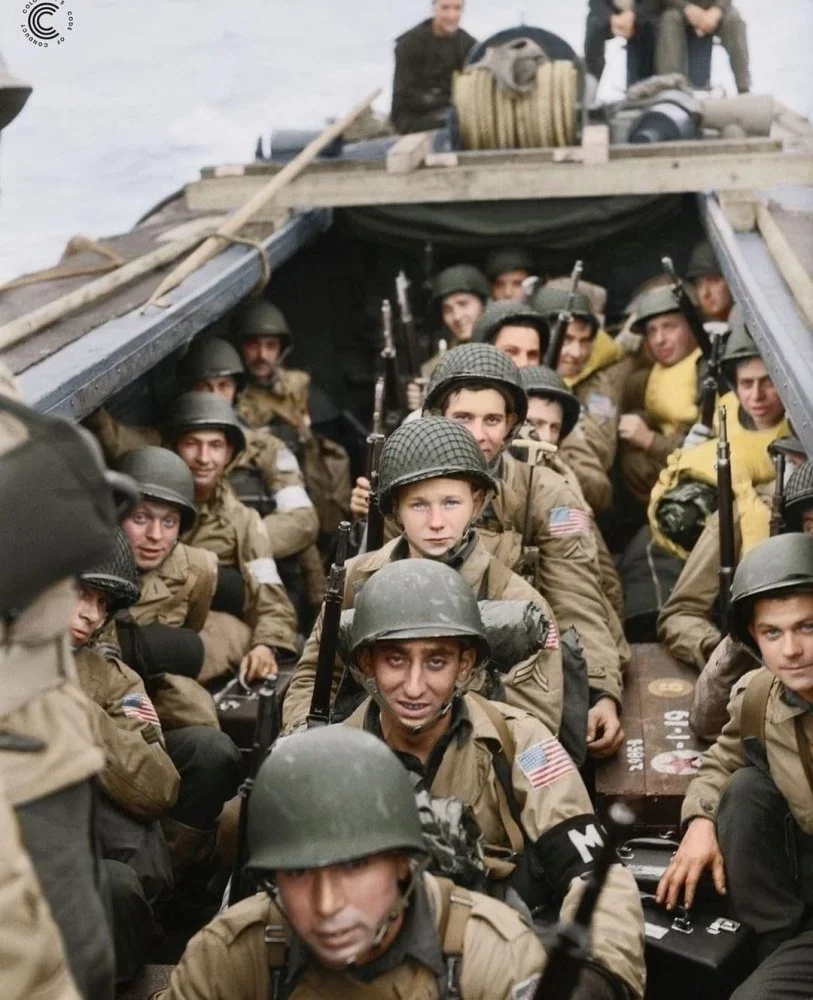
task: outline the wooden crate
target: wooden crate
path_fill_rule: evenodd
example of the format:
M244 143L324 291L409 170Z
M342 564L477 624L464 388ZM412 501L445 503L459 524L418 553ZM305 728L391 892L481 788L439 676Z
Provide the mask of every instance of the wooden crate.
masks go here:
M596 769L596 789L597 811L601 817L613 801L623 800L637 815L636 834L651 836L678 832L681 804L691 779L696 772L705 745L694 736L687 724L697 672L668 655L658 644L640 644L632 646L632 662L625 679L622 720L626 736L625 745L613 759L601 762Z

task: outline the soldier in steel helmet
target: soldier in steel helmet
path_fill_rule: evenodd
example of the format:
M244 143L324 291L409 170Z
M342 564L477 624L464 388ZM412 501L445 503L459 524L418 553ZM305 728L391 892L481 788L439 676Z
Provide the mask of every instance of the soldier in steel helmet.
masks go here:
M702 316L705 321L727 322L734 304L732 296L712 248L707 240L701 240L692 249L685 277L686 281L692 284Z
M451 348L470 341L475 325L482 314L490 295L489 282L479 269L470 264L457 264L444 269L434 278L430 306L430 311L436 323L442 330L440 335L447 343L446 347ZM443 352L439 352L422 366L421 375L425 378L429 378L442 357Z
M547 320L538 312L530 306L513 298L505 298L489 303L474 327L472 341L476 343L490 343L509 356L518 368L541 364L550 339L550 331Z
M261 765L251 797L248 824L248 867L262 879L265 890L228 909L191 940L165 991L155 1000L257 1000L314 1000L318 997L342 998L417 997L469 1000L510 1000L533 995L545 955L532 929L507 905L424 872L425 844L410 778L394 754L375 736L344 726L331 726L292 736Z
M250 682L278 672L277 654L297 651L295 612L285 592L271 550L267 532L257 512L240 503L225 472L245 446L245 435L233 410L221 397L209 393L189 392L176 399L168 415L164 436L192 471L197 521L183 537L186 544L214 552L221 567L238 571L240 579L233 608L240 616L227 612L210 612L203 630L207 656L201 680L207 680L233 666Z
M508 300L524 301L525 297L524 282L536 274L536 269L532 256L527 250L521 247L507 247L492 251L485 260L484 271L491 285L491 297L493 301Z
M588 730L591 753L601 756L616 753L624 738L619 718L622 677L622 667L616 616L606 595L601 592L597 547L593 536L591 512L560 475L545 467L537 467L518 461L506 450L514 434L526 417L528 403L519 372L511 360L490 344L468 344L448 354L430 379L424 412L444 415L470 429L499 484L493 498L477 523L477 531L487 548L509 567L517 567L549 602L562 630L574 625L579 634L597 701L591 709Z
M813 700L813 537L793 532L768 539L743 557L734 575L728 624L731 636L748 647L761 667L745 675L732 689L728 722L713 747L705 755L684 800L682 819L687 827L683 842L659 886L658 897L672 908L684 890L687 904L691 904L700 875L709 867L718 891L727 894L733 917L750 925L757 933L757 953L763 963L734 995L739 1000L806 996L813 973L813 934L810 929L810 903L813 898L813 728L810 723Z
M510 885L531 908L544 908L547 913L571 910L602 841L600 826L578 772L560 743L543 723L517 708L485 700L465 689L472 672L489 654L489 645L474 593L448 566L427 560L410 560L389 564L367 582L357 597L351 632L352 660L370 695L346 723L380 736L433 795L458 797L471 806L484 838L490 885L499 896ZM640 996L643 988L642 919L637 890L630 873L616 865L601 896L592 931L592 963L583 971L577 997L616 997L621 983L629 995Z
M112 906L117 982L126 983L134 977L145 960L155 929L154 904L173 887L169 852L158 822L177 802L181 780L167 752L160 721L141 677L98 641L106 623L115 614L131 606L139 597L138 570L126 535L120 529L116 531L114 557L78 575L79 596L69 626L80 687L90 700L93 731L106 756L100 780L104 793L97 802L96 829Z
M533 588L489 553L472 527L496 484L474 439L465 428L444 418L426 418L401 425L387 440L381 458L379 504L384 513L393 516L400 533L380 550L355 557L347 563L344 605L352 608L358 587L391 562L407 559L439 560L455 568L468 586L485 600L529 601L539 607L551 624L544 649L517 664L502 678L504 699L542 719L554 733L559 731L562 722L563 700L562 654L558 632L548 602ZM313 688L321 629L321 618L306 644L283 703L283 721L288 731L306 720ZM337 686L342 673L342 663L337 659L335 675Z

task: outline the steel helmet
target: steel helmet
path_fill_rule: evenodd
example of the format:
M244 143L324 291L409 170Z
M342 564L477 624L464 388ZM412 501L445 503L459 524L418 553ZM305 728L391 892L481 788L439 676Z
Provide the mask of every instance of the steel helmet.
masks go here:
M271 752L258 771L249 802L247 837L248 849L247 868L258 871L323 868L389 852L424 854L426 850L412 784L407 770L383 741L364 731L343 725L333 725L292 735Z
M111 616L120 610L130 607L138 602L141 592L139 574L134 555L127 537L120 527L115 529L114 536L114 553L109 559L79 574L80 581L97 590L102 591L110 597L109 612Z
M233 448L235 457L246 448L246 441L243 429L232 407L223 399L212 392L186 392L177 398L170 409L164 431L165 438L169 444L174 445L183 434L196 429L205 430L221 430Z
M535 292L531 303L534 309L541 314L552 324L557 319L560 312L567 309L570 298L569 289L545 286ZM574 296L571 311L574 317L588 321L590 325L593 337L597 332L599 327L599 319L593 311L589 296L584 292L577 290Z
M779 596L801 590L813 592L813 537L797 533L788 533L769 538L758 545L745 555L736 569L732 583L728 617L728 627L732 636L753 649L756 645L748 630L753 600L761 596Z
M490 648L476 598L469 584L452 568L434 560L411 558L389 563L376 572L363 586L356 597L351 632L351 654L354 660L362 647L381 641L404 639L457 638L469 641L477 650L478 662L489 658Z
M195 503L194 481L191 471L180 457L170 450L155 446L148 446L141 449L127 453L116 461L115 466L119 471L127 474L135 481L143 497L177 505L181 515L180 533L184 534L194 526L197 516L197 509Z
M265 299L251 299L243 304L235 314L234 323L234 336L238 341L253 337L274 336L283 341L283 351L292 345L292 332L285 317L279 308Z
M736 371L740 363L760 358L760 353L745 324L743 313L739 306L734 305L728 320L731 330L726 342L720 365L722 374L732 389L736 389Z
M541 366L530 366L520 369L520 376L523 387L528 397L536 397L553 400L561 405L563 413L560 440L568 436L577 424L581 413L581 405L577 397L567 386L563 379L552 368Z
M432 290L432 303L440 303L449 295L464 293L476 295L485 303L490 295L490 286L488 280L476 267L466 264L460 264L446 268L435 277Z
M477 487L489 491L495 490L497 485L487 466L485 459L474 437L463 425L443 417L427 417L402 424L387 440L382 451L379 472L379 506L383 514L392 514L395 492L401 487L435 478L467 479Z
M197 380L222 377L233 377L239 388L245 380L245 368L235 347L227 341L213 336L193 343L178 365L177 374L182 384L191 387Z
M500 300L489 302L472 330L472 342L493 344L503 326L515 325L532 327L539 333L540 355L545 355L550 337L550 328L547 320L537 309L517 300Z
M492 251L486 259L484 269L489 281L493 282L502 275L514 271L526 271L529 275L535 272L535 264L529 252L521 247L508 247Z
M717 275L721 275L721 269L716 259L713 249L707 240L701 240L692 248L685 276L687 281L695 281L701 277Z
M813 506L813 461L807 460L800 464L791 474L785 487L784 496L784 510L785 520L789 531L796 532L802 532L802 517L806 509Z
M635 319L630 328L635 332L645 335L648 321L661 315L674 312L680 312L679 303L670 285L659 285L643 292L635 300L633 304Z
M502 394L508 402L510 412L516 414L519 425L525 420L527 413L527 398L521 383L519 370L510 358L490 344L466 343L445 353L436 367L428 383L424 408L428 411L440 411L450 393L462 388L486 389L493 388Z

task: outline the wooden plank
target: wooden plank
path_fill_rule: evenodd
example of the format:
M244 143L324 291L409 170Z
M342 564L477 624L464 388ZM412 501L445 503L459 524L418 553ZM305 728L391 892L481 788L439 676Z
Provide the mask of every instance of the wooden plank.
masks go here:
M671 194L715 190L769 189L781 177L783 184L813 184L813 154L762 153L749 155L719 154L701 157L658 158L638 161L616 160L596 165L522 162L473 166L460 162L457 167L423 169L407 175L392 175L381 169L317 171L304 174L281 191L275 205L289 208L328 207L449 202ZM186 187L186 206L193 211L230 211L263 186L263 177L250 175L241 178L203 179Z
M599 813L603 814L612 802L621 799L631 806L637 815L636 829L642 833L664 833L679 830L681 803L705 746L689 730L688 718L696 674L692 669L673 659L657 644L640 644L632 647L632 662L625 679L622 719L626 734L625 745L616 757L597 765L596 788Z
M751 232L756 227L757 195L753 190L747 191L723 191L718 194L718 201L730 225L735 232Z
M779 226L772 216L769 208L760 204L757 208L757 221L760 232L780 272L790 288L796 302L809 325L813 328L813 281Z
M583 131L581 146L583 154L583 163L588 164L603 164L609 162L610 156L610 147L609 126L599 124L586 126Z
M389 174L401 174L410 173L422 165L431 147L431 136L429 132L407 134L400 137L387 153L386 160L386 169Z

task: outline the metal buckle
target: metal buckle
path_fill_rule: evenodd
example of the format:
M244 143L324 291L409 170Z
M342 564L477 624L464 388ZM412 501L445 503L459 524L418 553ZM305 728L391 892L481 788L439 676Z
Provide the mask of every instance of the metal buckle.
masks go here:
M707 933L714 935L718 935L722 932L731 933L737 933L742 925L739 922L725 918L718 918L711 923L707 929Z
M692 924L691 917L687 910L682 909L675 917L670 928L677 932L688 935L694 933L694 928Z

